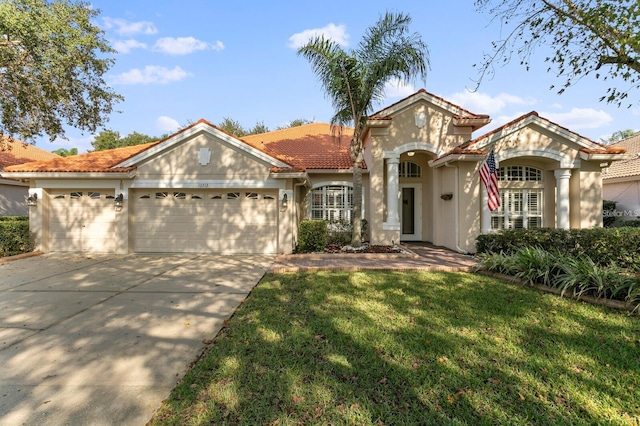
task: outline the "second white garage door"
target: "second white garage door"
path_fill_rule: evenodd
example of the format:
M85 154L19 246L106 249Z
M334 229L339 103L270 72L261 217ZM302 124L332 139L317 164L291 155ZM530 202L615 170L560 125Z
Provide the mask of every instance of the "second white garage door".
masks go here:
M234 254L247 253L277 253L278 228L277 223L278 215L277 192L245 190L213 191L209 190L163 190L141 191L132 192L130 199L132 223L132 244L134 252L170 252L174 253L193 252Z

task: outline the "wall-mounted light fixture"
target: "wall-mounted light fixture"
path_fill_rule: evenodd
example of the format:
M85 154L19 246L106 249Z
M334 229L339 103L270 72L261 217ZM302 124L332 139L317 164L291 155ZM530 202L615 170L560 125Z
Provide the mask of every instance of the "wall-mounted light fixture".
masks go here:
M114 200L114 205L116 209L119 209L123 207L123 195L121 192Z
M439 197L443 200L445 200L447 201L452 199L453 197L453 193L444 193Z
M287 193L284 193L282 198L281 205L283 209L286 209L288 205L288 198Z
M406 154L410 157L413 157L415 154L415 152L413 151L411 151Z
M33 193L29 195L26 201L28 207L29 206L36 206L37 204L37 198L38 198L36 193Z

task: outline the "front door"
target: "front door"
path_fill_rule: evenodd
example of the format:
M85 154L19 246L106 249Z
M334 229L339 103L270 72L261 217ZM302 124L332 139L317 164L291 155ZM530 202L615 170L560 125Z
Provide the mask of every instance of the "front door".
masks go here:
M400 184L400 205L401 241L422 241L422 184Z

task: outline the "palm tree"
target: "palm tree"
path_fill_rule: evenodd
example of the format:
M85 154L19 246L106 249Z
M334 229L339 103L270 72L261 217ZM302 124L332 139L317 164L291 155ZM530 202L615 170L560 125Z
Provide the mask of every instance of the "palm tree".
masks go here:
M384 99L385 84L395 79L407 83L418 74L424 81L429 64L428 48L418 33L409 33L410 17L401 13L397 14L387 12L375 25L368 28L363 38L356 48L350 51L344 51L339 44L322 36L313 38L305 45L299 48L298 53L309 61L314 72L322 84L327 96L332 102L336 112L330 121L334 129L339 129L345 126L353 126L354 130L350 145L350 153L353 164L353 189L352 246L360 247L362 239L361 223L362 207L362 169L364 154L362 137L368 118L375 103Z

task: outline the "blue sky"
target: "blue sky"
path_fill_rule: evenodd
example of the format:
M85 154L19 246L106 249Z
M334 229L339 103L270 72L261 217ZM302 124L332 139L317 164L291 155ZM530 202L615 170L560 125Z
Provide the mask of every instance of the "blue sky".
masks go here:
M516 60L504 67L497 68L495 78L484 81L474 94L477 72L474 67L490 49L491 41L501 38L501 27L488 15L476 11L472 0L452 0L448 2L382 1L353 2L328 0L308 2L208 1L95 0L90 3L101 12L96 23L105 30L107 38L118 51L115 64L106 77L107 82L124 97L106 127L124 135L136 131L154 136L172 132L202 117L217 125L226 117L240 122L247 129L262 121L271 129L300 118L328 123L333 112L306 60L296 54L296 48L312 34L323 32L348 49L357 45L367 27L373 24L385 11L404 12L412 17L411 31L420 33L429 47L431 68L426 81L415 81L408 87L390 87L380 109L422 88L479 114L490 114L493 122L473 135L478 136L532 110L559 124L595 140L623 129L640 129L638 96L632 92L630 96L637 107L621 108L597 101L608 86L588 76L559 96L548 87L561 81L547 71L544 49L538 49L532 66L528 72ZM68 128L68 140L37 140L37 146L47 150L78 147L81 153L91 148L92 135Z

